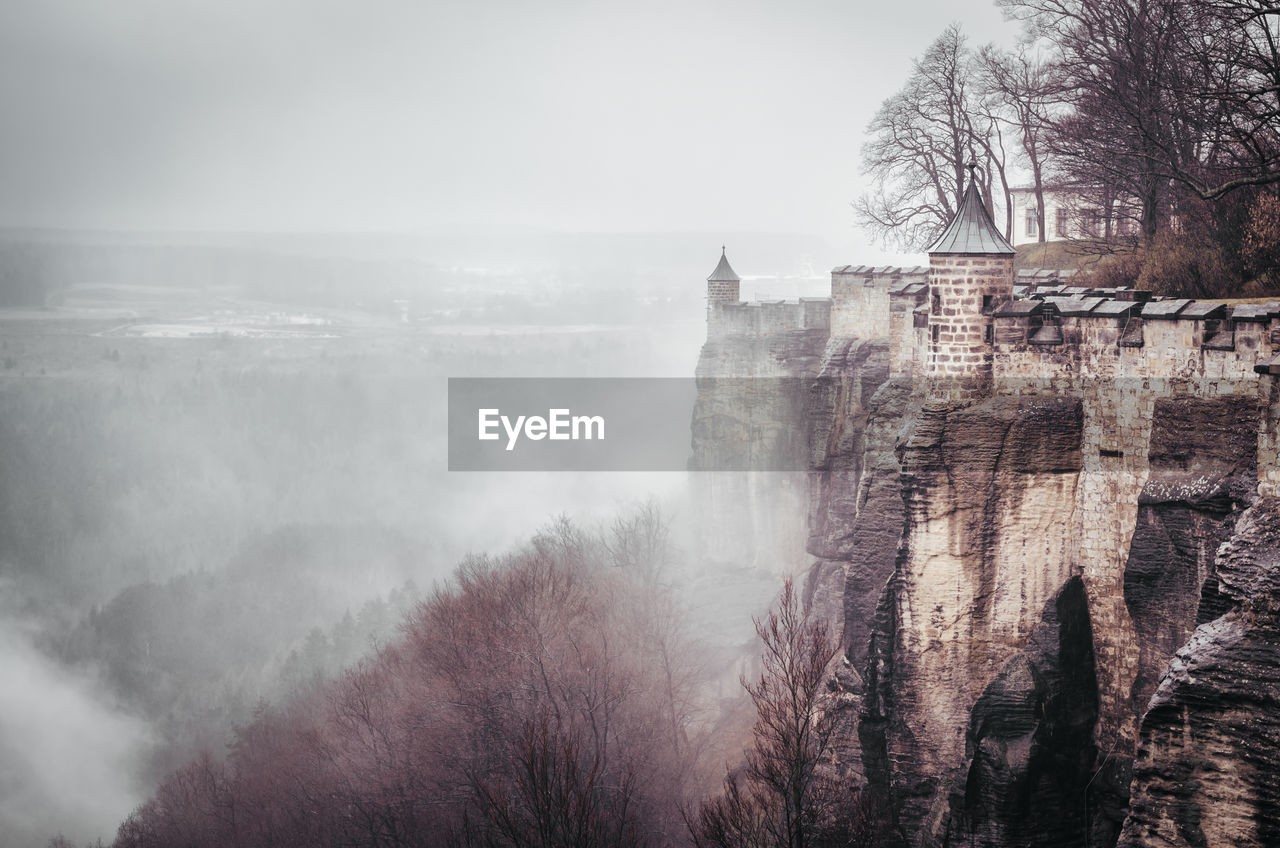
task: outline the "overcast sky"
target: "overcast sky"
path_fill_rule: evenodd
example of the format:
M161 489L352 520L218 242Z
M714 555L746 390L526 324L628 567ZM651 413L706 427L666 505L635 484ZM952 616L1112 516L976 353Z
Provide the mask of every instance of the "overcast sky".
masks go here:
M628 4L571 0L434 2L287 0L118 0L12 0L0 6L0 226L128 229L486 231L786 231L857 243L848 204L861 191L857 158L864 128L880 102L900 87L910 63L950 21L959 20L973 43L1013 40L1014 31L990 2L819 0L634 0Z

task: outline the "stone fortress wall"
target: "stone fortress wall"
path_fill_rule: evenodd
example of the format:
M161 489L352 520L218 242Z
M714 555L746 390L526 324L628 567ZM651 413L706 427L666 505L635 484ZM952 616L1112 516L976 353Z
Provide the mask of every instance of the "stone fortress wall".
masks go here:
M1219 383L1217 391L1256 393L1259 374L1280 374L1280 307L1280 302L1230 305L1182 299L1153 299L1147 292L1070 286L1071 271L1019 271L1010 295L992 301L986 312L993 317L993 338L964 341L988 347L995 394L1052 390L1075 391L1085 379L1122 379ZM709 315L708 338L773 335L796 330L828 330L832 337L888 338L892 376L923 376L930 372L931 327L938 324L940 333L950 330L950 317L930 315L931 282L929 268L843 266L832 269L832 297L715 304ZM956 366L975 364L975 354L970 354ZM934 364L935 369L963 374L963 367L950 369Z
M770 336L794 330L830 330L832 317L832 300L828 298L802 298L797 301L782 300L746 302L712 303L708 316L709 338L720 338L738 336Z
M965 330L963 354L953 352L957 319L944 313L949 307L934 300L956 299L964 290L934 282L939 268L848 265L831 270L831 298L802 298L798 301L712 302L708 318L708 338L754 337L762 339L797 330L826 330L831 338L889 339L890 377L920 379L942 376L962 377L966 368L990 366L990 382L983 390L993 395L1069 394L1093 400L1092 409L1111 407L1101 395L1141 395L1147 408L1154 397L1176 394L1210 398L1231 395L1256 398L1266 411L1259 437L1259 495L1280 497L1280 405L1273 409L1274 375L1280 375L1280 301L1230 305L1211 301L1153 298L1149 292L1071 285L1074 272L1042 269L1016 272L1008 295L972 291L968 296L990 298L978 311L991 317L990 337L980 339L975 329ZM1103 457L1119 458L1128 449L1139 453L1145 438L1132 429L1144 427L1132 397L1110 422L1097 421L1090 444L1098 445Z

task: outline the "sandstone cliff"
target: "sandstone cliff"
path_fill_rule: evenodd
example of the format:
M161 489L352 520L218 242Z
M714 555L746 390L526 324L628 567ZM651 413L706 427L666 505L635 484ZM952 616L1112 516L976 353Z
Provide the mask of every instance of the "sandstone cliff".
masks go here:
M868 778L891 797L900 832L912 845L940 845L973 840L996 845L1113 845L1126 815L1136 730L1154 686L1202 617L1220 605L1213 554L1256 489L1257 401L1247 397L1135 397L1141 424L1116 438L1118 427L1091 426L1125 390L1114 385L1101 393L999 397L962 409L926 404L905 423L899 451L907 518L893 573L871 638L861 733Z
M1176 655L1150 701L1142 721L1140 743L1134 763L1130 812L1119 843L1125 846L1274 846L1280 841L1280 501L1270 498L1258 502L1236 523L1236 533L1222 549L1217 562L1215 591L1205 595L1215 608L1202 618L1225 607L1227 612L1200 626Z
M901 841L912 846L1151 845L1277 844L1277 700L1280 677L1276 592L1280 563L1280 504L1258 501L1259 451L1275 442L1262 390L1203 381L1176 384L1105 377L1055 385L1013 384L974 404L947 403L918 380L890 376L885 341L810 333L774 338L708 342L698 374L763 372L806 380L807 393L784 381L750 398L711 382L695 428L695 456L711 456L713 441L730 433L747 442L764 432L771 451L807 451L808 515L733 516L739 542L756 528L800 520L808 531L804 548L773 533L769 558L793 572L807 564L806 599L812 611L840 625L844 651L833 666L830 708L837 717L833 769L852 785L868 783L885 796ZM757 505L777 483L747 473ZM753 403L757 413L724 412Z
M817 558L810 567L804 594L812 613L827 617L835 633L841 633L844 651L832 668L835 685L828 707L835 717L835 738L831 747L835 773L853 782L864 781L857 729L863 694L862 672L874 609L891 572L904 518L897 462L893 450L910 396L909 381L888 382L887 344L856 339L835 339L829 344L822 372L811 388L809 409L812 438L808 553Z

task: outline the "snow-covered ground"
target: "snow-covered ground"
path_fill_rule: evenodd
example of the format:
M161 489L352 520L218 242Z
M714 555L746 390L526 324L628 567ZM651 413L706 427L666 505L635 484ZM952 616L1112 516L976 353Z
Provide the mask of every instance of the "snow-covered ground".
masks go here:
M308 339L339 338L334 332L324 332L333 324L329 320L304 314L294 315L277 313L267 316L239 315L230 314L205 317L201 316L178 322L156 322L142 321L123 324L96 335L111 337L158 338L213 338L224 337L274 339Z

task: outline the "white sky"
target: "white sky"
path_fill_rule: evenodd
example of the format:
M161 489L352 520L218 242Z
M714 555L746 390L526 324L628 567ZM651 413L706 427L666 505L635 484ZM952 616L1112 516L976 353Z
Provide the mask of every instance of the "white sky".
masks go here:
M14 0L0 8L0 225L114 229L490 231L786 231L857 244L848 203L862 191L857 165L863 130L880 102L900 87L914 57L952 20L961 21L972 43L1012 40L1015 30L989 2L916 2L708 0L405 2L357 0L119 0Z

